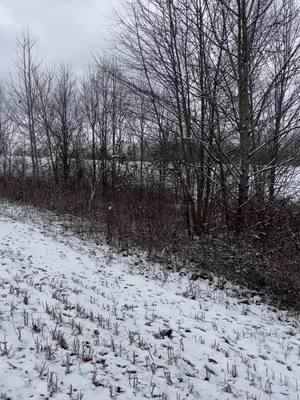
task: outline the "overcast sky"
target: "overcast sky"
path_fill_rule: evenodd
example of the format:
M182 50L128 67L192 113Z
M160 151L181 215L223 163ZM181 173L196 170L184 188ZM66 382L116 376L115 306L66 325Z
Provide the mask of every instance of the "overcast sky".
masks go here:
M75 71L81 72L91 60L91 52L98 53L108 52L107 40L114 24L114 9L118 9L122 0L0 0L0 78L5 75L14 62L16 45L16 37L22 34L22 31L28 27L32 36L39 38L38 45L40 58L49 63L54 63L58 61L65 61L72 64Z

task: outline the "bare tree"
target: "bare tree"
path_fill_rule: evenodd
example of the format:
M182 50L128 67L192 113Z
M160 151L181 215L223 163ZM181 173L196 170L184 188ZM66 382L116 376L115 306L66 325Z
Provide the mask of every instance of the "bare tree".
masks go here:
M54 103L53 99L54 93L55 71L46 70L41 72L38 76L35 77L35 81L37 89L37 116L36 116L39 129L39 134L42 150L44 149L43 153L48 159L49 157L50 175L54 175L54 181L57 185L59 181L58 160L58 149L54 122L55 120Z
M78 91L76 83L73 77L70 67L61 65L58 72L53 93L53 104L52 108L53 116L53 124L52 133L54 137L58 151L58 160L64 183L68 184L70 179L72 162L74 159L76 142L82 130L82 118L78 101Z
M9 112L7 95L4 83L1 83L0 86L0 157L2 165L2 169L4 174L8 173L10 175L12 172L12 154L14 145L13 136L12 138L13 126Z
M21 133L24 134L29 141L33 183L36 184L39 176L38 136L37 138L36 115L37 89L35 83L35 78L39 73L39 63L37 60L35 53L35 49L37 41L31 38L28 29L22 37L17 39L17 59L16 63L17 69L17 79L15 80L11 76L9 87L11 98L11 105L13 109L11 115L14 121L18 126Z

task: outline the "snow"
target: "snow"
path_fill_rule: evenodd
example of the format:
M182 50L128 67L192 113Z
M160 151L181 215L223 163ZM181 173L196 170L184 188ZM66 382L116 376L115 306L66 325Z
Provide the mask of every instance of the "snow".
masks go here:
M287 313L261 303L258 297L249 300L238 295L238 288L228 284L223 290L207 281L192 281L178 273L170 273L146 260L142 254L122 255L105 245L94 243L63 232L58 222L49 223L48 219L37 213L32 219L19 206L1 206L0 234L0 399L71 399L75 400L118 399L123 400L159 398L163 400L208 399L299 399L300 369L300 338L299 321Z
M284 171L285 171L279 179L278 186L279 186L279 191L284 197L292 200L296 202L299 202L300 198L300 167L296 167L292 168L287 167ZM281 186L283 187L281 189L280 186Z

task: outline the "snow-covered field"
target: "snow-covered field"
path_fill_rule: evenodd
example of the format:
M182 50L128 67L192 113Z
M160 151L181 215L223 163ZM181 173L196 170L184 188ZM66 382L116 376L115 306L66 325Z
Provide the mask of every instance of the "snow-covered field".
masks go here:
M244 399L248 400L281 399L300 400L300 321L259 302L258 298L249 301L240 297L237 289L229 284L223 289L206 281L193 282L178 273L168 273L157 265L152 265L140 254L117 254L106 245L99 245L62 232L61 225L36 216L26 219L21 208L2 204L0 212L0 399L81 399L88 400L111 399L147 399L155 398L165 400L202 399Z
M281 167L281 171L277 171L278 175L275 187L275 191L279 196L283 196L294 201L300 201L300 167ZM0 172L3 173L7 170L10 163L11 163L12 173L16 176L21 176L24 172L26 176L31 176L31 158L28 156L23 157L14 155L11 161L8 159L0 155ZM117 159L117 171L120 173L126 173L136 177L136 182L139 182L140 176L140 163L136 161L123 162L119 163ZM154 181L159 182L159 172L156 166L149 162L143 162L143 177L145 181ZM51 173L51 164L49 158L45 157L41 157L40 160L41 163L40 168L46 173ZM167 184L174 185L174 181L172 184L172 175L173 167L171 163L168 165ZM84 166L88 172L92 170L92 161L88 159L84 160ZM74 159L71 165L74 171L76 167L76 163ZM197 195L197 189L195 186L194 191L195 199ZM97 168L100 168L100 159L97 163ZM107 160L108 164L111 161Z

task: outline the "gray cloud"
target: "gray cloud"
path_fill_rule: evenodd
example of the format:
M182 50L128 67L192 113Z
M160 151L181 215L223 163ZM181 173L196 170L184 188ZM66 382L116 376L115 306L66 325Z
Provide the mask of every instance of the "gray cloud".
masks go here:
M39 56L48 63L53 63L62 61L71 63L77 71L82 71L91 60L91 53L103 53L107 45L107 39L114 23L113 16L113 9L118 7L120 0L0 0L0 46L1 50L0 65L0 76L6 75L9 68L13 65L16 47L16 37L21 35L23 30L28 27L32 36L38 38L38 48Z

